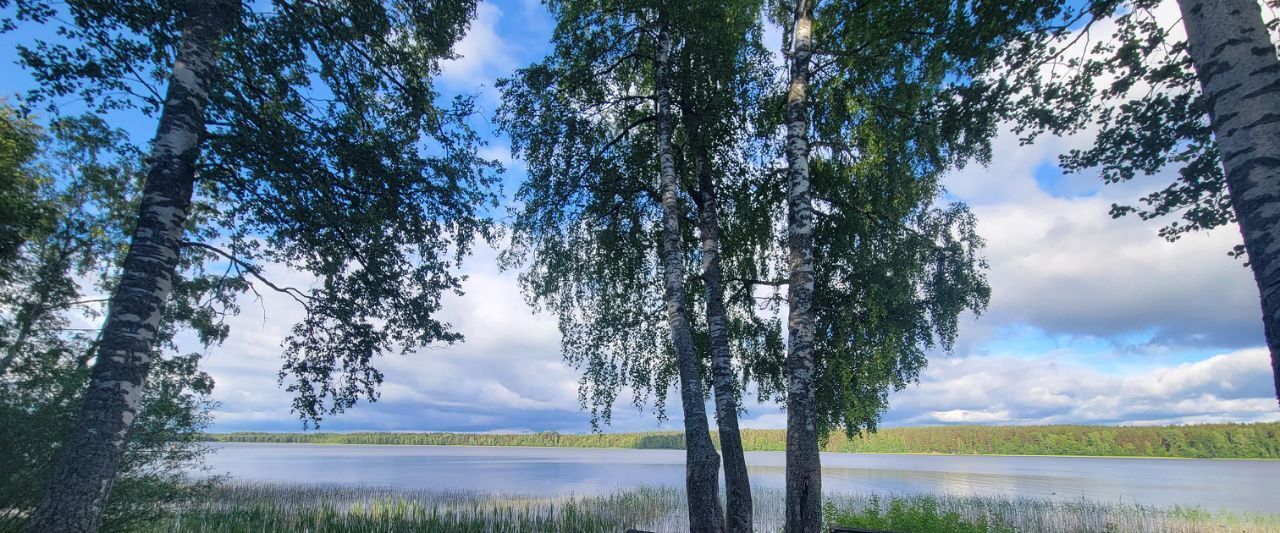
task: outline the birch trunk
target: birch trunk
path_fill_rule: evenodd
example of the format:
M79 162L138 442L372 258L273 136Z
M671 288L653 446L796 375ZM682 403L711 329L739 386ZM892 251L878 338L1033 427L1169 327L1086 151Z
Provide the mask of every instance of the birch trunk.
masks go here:
M686 445L686 485L690 528L693 533L720 533L724 531L724 521L719 496L719 457L711 441L705 408L701 373L696 355L686 307L685 273L679 224L680 213L677 199L678 179L671 141L673 126L669 89L668 68L672 44L670 35L665 27L660 30L655 68L659 170L661 185L662 221L662 258L664 282L664 297L678 363Z
M1241 230L1250 265L1260 292L1265 337L1269 348L1277 394L1280 399L1280 64L1256 0L1178 0L1189 43L1189 53L1197 72L1208 106L1210 120L1225 173L1230 200Z
M719 225L716 189L705 153L698 153L696 157L695 165L699 180L701 210L699 218L706 313L708 323L713 384L726 490L727 530L731 532L753 532L753 505L748 472L738 421L738 401L728 335L728 322L725 309L720 254ZM696 146L691 136L691 145Z
M55 473L48 486L44 499L25 528L30 532L51 533L96 531L134 420L139 412L142 391L156 347L156 331L178 261L184 226L191 204L199 144L204 131L204 112L214 67L213 46L235 18L238 4L228 0L193 1L188 6L180 48L174 63L149 162L137 227L123 265L120 283L111 300L90 382L77 421L66 440Z
M810 0L797 0L791 54L790 81L787 98L788 222L789 311L788 322L788 350L786 364L788 379L787 404L786 494L785 529L788 533L818 533L821 528L821 472L816 421L816 368L813 347L815 327L812 305L814 286L814 270L812 244L813 215L808 156L808 114L807 94L812 44L811 33L813 6Z

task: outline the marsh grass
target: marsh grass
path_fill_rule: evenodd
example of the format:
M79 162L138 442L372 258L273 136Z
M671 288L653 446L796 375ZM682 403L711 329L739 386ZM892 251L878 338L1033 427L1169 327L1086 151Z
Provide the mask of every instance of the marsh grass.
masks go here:
M438 532L619 532L631 528L660 532L688 530L681 490L663 487L640 487L603 495L546 496L317 485L230 483L216 488L206 500L176 509L167 517L152 523L145 533L301 532L320 533L428 531ZM1174 533L1211 532L1280 532L1280 515L1211 512L1193 507L1161 507L1085 500L1055 501L1003 497L828 494L825 515L829 523L920 533L943 532L1084 532L1117 533L1158 531ZM759 531L781 531L784 495L778 490L760 490L755 493L756 524Z
M229 533L234 532L303 532L326 533L411 531L500 532L621 531L636 524L658 523L678 505L681 494L676 490L643 488L596 496L573 496L535 497L503 494L316 485L291 485L252 483L235 483L220 486L205 501L177 509L168 518L154 522L147 532Z
M954 531L1099 533L1158 532L1173 533L1230 532L1249 533L1280 532L1280 516L1255 513L1212 512L1196 507L1165 507L1126 503L1110 503L1084 499L1057 501L1039 499L969 496L897 495L831 495L826 498L826 519L833 524L925 533Z

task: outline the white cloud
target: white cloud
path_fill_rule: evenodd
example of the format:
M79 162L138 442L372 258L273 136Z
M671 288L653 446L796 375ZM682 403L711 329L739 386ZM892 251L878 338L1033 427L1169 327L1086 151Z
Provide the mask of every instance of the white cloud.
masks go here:
M1010 419L1010 413L1006 410L988 411L955 409L947 411L936 411L930 414L936 419L941 422L952 423L985 423L1006 421Z
M1036 181L1036 175L1066 150L1089 145L1089 133L1065 138L1045 137L1033 146L1021 146L1011 133L998 137L990 167L973 165L947 176L948 194L973 206L987 247L993 296L990 310L978 320L964 322L957 358L934 358L919 384L893 395L887 425L971 423L1110 423L1147 424L1280 419L1275 408L1266 353L1261 344L1256 288L1247 270L1225 254L1240 238L1232 227L1167 243L1155 234L1163 221L1113 220L1107 213L1112 202L1131 202L1169 177L1160 176L1104 187L1092 172L1060 178L1049 192ZM465 343L377 361L386 374L381 401L329 420L338 429L516 431L587 431L589 418L578 409L577 372L561 362L555 319L531 313L519 293L514 273L497 271L493 250L481 249L466 262L465 297L446 296L441 318L466 336ZM262 304L246 303L226 345L212 350L205 364L217 381L216 398L221 402L216 429L298 429L287 394L276 383L280 342L302 313L295 303L280 295L266 292ZM525 39L500 32L504 9L486 1L457 51L463 57L443 64L443 83L459 92L475 91L524 61L546 28ZM668 402L669 421L658 423L651 412L632 409L625 390L615 408L613 431L680 427L679 401ZM743 428L781 428L786 418L777 405L748 405ZM503 5L514 16L545 20L541 6L526 1ZM481 153L520 171L500 139ZM268 274L281 282L306 287L311 280L274 266ZM1011 329L1028 330L1033 340L1068 338L1067 342L1021 343L1007 337ZM1102 354L1071 339L1099 341L1114 353ZM782 33L771 24L767 37L773 46ZM1188 363L1195 353L1218 354Z
M446 294L439 318L467 337L457 345L426 349L405 356L385 355L374 363L386 375L377 404L360 403L351 412L333 417L327 423L342 427L361 424L385 429L485 429L495 424L516 424L531 411L542 412L544 418L532 420L543 425L571 418L580 430L586 428L584 415L578 414L577 373L560 361L559 334L553 317L534 314L522 299L514 274L497 271L495 250L483 246L467 261L464 297ZM233 334L225 345L211 349L203 365L216 380L215 399L222 404L217 414L217 430L254 429L254 422L277 429L297 429L297 416L289 413L290 397L277 383L280 343L303 312L290 298L264 292L262 302L245 302L243 314L231 320ZM265 274L278 283L306 287L308 279L275 266Z
M1063 148L1078 139L1049 139L1047 143L1020 147L1012 134L1005 133L996 140L995 159L990 167L971 166L948 177L945 184L954 196L971 204L979 222L979 232L987 242L985 254L991 267L989 278L993 291L991 307L976 331L967 332L970 340L986 340L999 325L1024 324L1055 334L1109 337L1150 330L1159 343L1238 347L1257 345L1262 341L1256 287L1248 270L1226 254L1240 239L1234 226L1187 236L1171 244L1158 236L1158 230L1166 221L1143 221L1135 217L1112 219L1108 213L1112 202L1133 202L1141 193L1137 187L1157 185L1159 177L1127 186L1102 186L1096 174L1086 173L1076 177L1099 185L1095 194L1061 197L1048 195L1035 181L1035 168L1052 161Z
M454 52L460 57L441 63L441 79L452 86L468 89L475 89L485 84L490 84L496 77L513 69L516 65L513 47L499 34L498 25L504 14L502 10L491 2L482 2L477 7L477 14L465 36L454 47Z
M786 425L786 414L775 407L772 409L776 412L768 412L771 406L759 406L751 412L763 412L763 414L752 416L749 414L740 420L740 427L750 429L765 429L784 428Z
M1000 424L1091 423L1176 423L1280 420L1270 388L1269 357L1265 349L1246 349L1174 366L1160 366L1122 373L1110 373L1072 362L1060 356L1042 354L1037 357L975 356L937 361L923 374L920 385L894 395L888 422L894 425L969 423Z
M1127 374L1108 373L1091 367L1074 345L1048 349L989 348L1008 325L1025 325L1052 334L1062 333L1107 339L1137 330L1156 329L1167 335L1194 334L1223 345L1247 344L1256 332L1255 290L1246 270L1225 255L1235 238L1230 228L1168 244L1155 235L1156 224L1107 216L1108 197L1132 193L1106 189L1094 196L1054 198L1035 186L1034 161L1048 161L1060 145L999 149L992 169L968 168L947 180L958 197L974 203L988 248L994 294L991 311L977 321L964 324L959 358L935 358L920 384L894 396L886 421L890 425L954 423L1148 423L1262 419L1274 416L1264 350L1229 352L1197 362L1153 367L1162 357L1181 356L1177 346L1143 346L1110 357L1141 362L1144 371ZM533 314L520 295L514 273L497 271L494 251L484 247L466 262L465 297L446 296L441 317L466 336L464 344L383 358L377 364L387 373L381 400L330 420L339 428L489 430L496 427L536 430L587 431L587 416L578 410L577 372L560 361L558 332L553 317ZM261 304L246 303L227 345L214 350L205 364L218 381L219 429L297 429L296 418L288 413L289 397L275 384L280 341L301 315L296 303L269 292ZM667 406L672 420L659 425L650 413L632 409L625 394L616 407L614 431L680 427L678 401ZM776 428L785 426L785 416L776 405L749 405L743 427ZM268 274L285 283L307 287L309 280L277 267ZM1005 136L997 142L1017 144Z

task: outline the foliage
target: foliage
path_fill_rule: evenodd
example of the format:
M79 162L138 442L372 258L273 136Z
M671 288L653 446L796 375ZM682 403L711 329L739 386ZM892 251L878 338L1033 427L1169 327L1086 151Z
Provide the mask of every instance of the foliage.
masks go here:
M515 495L465 493L343 486L312 486L230 483L216 488L206 499L179 507L175 514L139 529L145 533L155 532L324 531L546 531L623 531L632 527L644 531L687 531L680 490L663 487L638 487L601 495L564 497L526 497ZM979 524L989 524L983 531L1144 532L1196 533L1228 530L1243 533L1274 532L1280 525L1280 515L1205 511L1199 508L1147 506L1139 504L1082 500L1050 500L994 496L957 496L829 494L827 516L842 524L840 516L860 520L872 515L881 520L914 520L891 531L963 531L967 529L918 529L922 524L964 528ZM754 492L757 532L781 531L783 493L765 488Z
M839 510L833 503L828 502L824 509L824 521L832 526L854 527L923 533L1014 533L1012 528L989 527L986 523L971 523L963 520L957 512L940 512L932 500L898 500L894 499L883 509L877 500L859 513Z
M37 201L39 183L36 176L32 176L27 164L35 156L40 133L27 118L19 116L12 108L0 102L0 271L4 272L4 278L0 278L0 283L6 282L11 268L11 264L28 234L45 218L46 212L41 202Z
M990 295L975 219L962 203L942 204L941 174L958 165L988 159L999 108L998 91L982 78L998 64L999 53L1024 26L1056 12L1056 6L1034 3L936 2L922 0L873 3L828 2L818 5L813 17L814 60L806 96L811 181L815 219L813 238L815 341L819 428L824 432L840 428L850 435L875 428L888 403L888 393L916 380L930 353L949 350L956 336L960 315L985 309ZM785 122L776 101L761 103L775 131ZM791 26L786 2L773 2L771 15L784 29Z
M526 434L454 433L275 433L238 432L221 434L210 434L206 437L217 442L297 443L320 444L427 445L494 446L578 447L585 448L684 449L684 437L682 433L669 432L608 434L601 433L579 434L563 434L555 432L546 432Z
M1188 232L1212 229L1235 221L1227 193L1225 178L1210 128L1207 107L1184 41L1173 37L1182 21L1169 24L1157 17L1161 3L1154 0L1095 0L1075 6L1062 1L1061 25L1049 21L1032 33L1003 60L1016 96L1008 110L1026 143L1045 133L1059 135L1097 129L1093 146L1069 151L1060 158L1061 167L1069 173L1098 168L1105 183L1120 183L1143 177L1174 175L1167 185L1138 199L1138 205L1112 204L1112 217L1134 214L1145 220L1178 214L1178 218L1165 225L1159 234L1172 242ZM1114 31L1099 40L1097 33L1114 23ZM1232 255L1241 256L1244 247L1238 247Z
M139 532L196 532L207 533L253 531L288 532L296 531L327 532L408 531L459 532L615 532L654 522L678 506L678 492L673 490L640 488L606 495L533 497L322 486L291 486L236 484L219 488L206 503L188 506L169 518L157 521Z
M102 295L114 285L130 229L127 221L135 210L141 165L137 158L117 155L115 150L121 134L92 117L55 120L47 134L8 107L0 109L5 133L20 131L33 143L26 159L20 162L22 175L32 177L32 202L43 214L38 224L24 226L0 290L0 428L0 530L17 529L23 515L40 501L65 434L78 411L97 341L83 325L104 313ZM188 268L176 279L174 303L163 316L159 349L170 353L156 359L113 493L105 510L104 529L126 530L155 516L171 504L189 499L205 487L187 483L183 471L199 468L207 448L200 438L210 419L212 379L198 369L199 354L174 354L176 334L184 330L209 343L220 341L225 330L215 318L225 312L225 287L195 268ZM4 138L0 144L11 145L12 139Z
M1174 426L946 426L910 428L889 428L851 438L839 433L830 435L823 445L823 451L854 453L922 453L976 455L1039 455L1267 459L1280 459L1280 423L1254 423L1250 424L1209 424ZM672 432L599 434L564 434L553 432L522 434L426 433L241 433L207 434L208 439L219 442L418 445L515 446L660 449L683 449L683 434ZM785 431L743 429L742 436L747 451L784 451Z
M306 422L350 407L361 397L375 399L382 376L371 361L378 354L461 340L461 336L436 318L442 294L459 291L462 278L455 270L476 239L493 239L495 231L484 210L495 205L496 163L477 156L480 141L467 122L475 109L470 97L439 103L431 80L474 14L475 2L351 1L323 2L279 0L242 7L234 27L220 44L206 119L207 134L198 167L196 200L208 208L194 217L183 250L184 262L221 266L230 288L276 290L294 298L307 314L285 341L281 380L295 396L294 408ZM18 56L40 84L28 94L28 102L57 112L56 103L73 97L97 114L132 109L155 115L180 37L184 2L154 1L3 2L0 6L13 8L3 19L5 30L32 23L50 26L56 37L19 43ZM273 282L262 272L265 264L282 264L316 281L304 290Z
M668 388L675 378L674 355L664 309L659 251L661 230L654 122L654 36L661 26L673 36L674 48L670 75L680 126L673 141L681 146L677 164L682 186L678 192L687 272L696 272L697 242L693 237L696 176L690 139L695 128L703 132L702 155L714 154L717 179L735 169L750 173L736 149L748 112L733 114L725 110L752 104L741 99L758 97L760 89L751 85L761 50L754 2L553 2L557 25L553 38L554 50L548 57L497 83L504 100L497 122L512 138L512 148L528 163L529 177L516 193L511 245L502 258L505 267L521 269L521 286L530 304L558 315L565 359L583 371L579 399L591 411L593 423L608 422L618 393L629 388L638 406L652 400L661 417ZM730 299L733 336L743 357L762 357L780 351L780 338L750 311L755 304L749 292ZM735 243L739 234L767 227L771 206L760 203L748 178L729 191L724 235ZM752 256L725 252L727 271L752 270ZM687 310L699 309L700 284L686 279ZM724 248L746 250L771 236L758 233ZM705 353L706 334L698 335Z
M1077 498L1047 499L1000 496L834 494L827 500L826 517L837 524L852 524L891 531L989 531L994 532L1039 531L1086 533L1107 532L1139 533L1153 531L1192 533L1219 531L1260 532L1273 531L1280 523L1280 514L1216 511L1177 506L1167 507L1121 502L1108 502ZM902 524L890 527L889 523Z

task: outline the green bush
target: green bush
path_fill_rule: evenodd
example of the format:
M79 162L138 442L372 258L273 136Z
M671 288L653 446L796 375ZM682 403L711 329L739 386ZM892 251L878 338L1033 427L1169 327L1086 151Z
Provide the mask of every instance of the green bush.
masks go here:
M1014 533L1012 528L994 527L984 523L975 523L964 521L958 513L940 511L935 501L928 499L891 499L886 507L882 506L879 498L873 498L870 505L860 510L840 510L828 502L824 511L825 520L829 526L853 527L915 533L974 533L1003 532Z
M16 221L0 215L0 368L0 532L19 529L43 496L68 432L78 415L99 342L92 328L73 327L100 318L106 311L102 295L113 292L132 227L125 222L135 210L141 182L141 153L123 147L124 134L96 118L62 118L50 123L47 133L0 100L0 197L20 188L24 195L20 200L39 207ZM199 354L179 355L175 335L185 330L207 345L222 340L226 331L219 318L226 308L211 307L226 284L216 275L186 268L173 278L170 300L156 332L160 346L154 356L138 414L103 515L103 531L128 531L200 492L204 485L187 483L183 473L198 466L208 447L201 439L210 419L212 378L199 369Z

